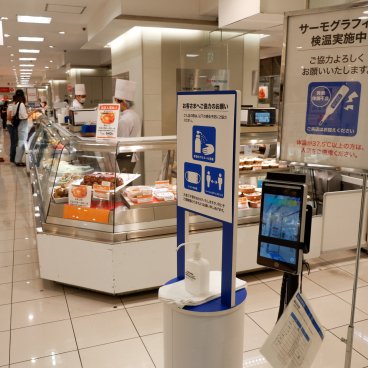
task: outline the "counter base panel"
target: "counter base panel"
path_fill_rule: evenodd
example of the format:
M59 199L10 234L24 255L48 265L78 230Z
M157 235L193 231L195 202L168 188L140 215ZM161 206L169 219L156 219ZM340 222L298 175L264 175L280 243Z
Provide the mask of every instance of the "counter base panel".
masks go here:
M102 243L42 233L37 235L38 248L40 264L40 273L42 278L66 284L111 294L121 294L159 287L176 276L176 236L172 236L111 244ZM258 224L238 227L237 272L253 271L262 268L256 263L257 253ZM216 230L199 232L190 235L190 241L199 241L204 256L209 260L212 270L221 269L221 244L222 230ZM313 258L320 256L321 242L322 217L313 217L311 253L306 258ZM187 250L187 257L193 252L189 246Z

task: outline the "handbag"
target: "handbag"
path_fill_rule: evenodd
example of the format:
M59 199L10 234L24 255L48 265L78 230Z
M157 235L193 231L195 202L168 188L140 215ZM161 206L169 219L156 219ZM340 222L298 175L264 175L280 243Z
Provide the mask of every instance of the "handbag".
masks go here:
M12 118L12 126L16 128L19 126L21 120L19 118L19 110L21 102L19 102L15 115Z

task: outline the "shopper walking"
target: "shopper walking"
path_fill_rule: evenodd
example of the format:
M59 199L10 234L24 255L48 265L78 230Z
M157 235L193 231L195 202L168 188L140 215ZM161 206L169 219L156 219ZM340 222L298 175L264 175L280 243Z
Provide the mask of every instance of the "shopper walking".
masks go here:
M28 114L26 109L25 102L26 102L24 92L21 90L16 90L16 98L15 100L16 104L13 109L13 117L12 121L13 125L17 128L18 140L16 149L15 164L17 166L26 166L22 161L25 150L25 144L27 139L28 133ZM17 115L19 119L14 119Z
M14 126L13 128L12 120L13 114L13 110L16 104L15 102L16 98L16 95L13 95L13 99L11 103L8 105L7 114L7 129L9 133L10 137L10 155L9 153L10 162L15 163L16 147L17 147L18 137L17 130Z

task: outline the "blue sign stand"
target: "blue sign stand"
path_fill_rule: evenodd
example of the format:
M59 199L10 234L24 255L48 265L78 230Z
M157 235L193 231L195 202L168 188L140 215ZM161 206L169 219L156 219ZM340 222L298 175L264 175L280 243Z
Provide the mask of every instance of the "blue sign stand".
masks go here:
M218 91L214 92L178 92L178 109L183 108L182 116L178 111L178 182L183 181L183 192L192 193L197 205L180 206L180 187L178 183L177 228L177 245L187 242L189 233L188 227L189 211L222 223L222 268L221 303L224 309L234 307L236 303L235 294L235 266L237 241L236 237L237 229L237 205L238 169L239 137L239 118L236 111L239 107L238 92L234 91ZM219 202L219 206L225 206L224 202L230 207L228 216L209 212L207 207L200 208L198 204L203 202L210 197L209 203ZM185 276L185 250L182 246L177 253L177 279L182 280ZM226 141L225 131L220 129L225 129L229 134L228 138L232 141ZM226 155L227 163L219 161L221 157ZM185 140L187 143L182 151L180 146ZM184 139L180 132L181 127L186 134ZM227 119L219 120L227 114ZM191 139L192 145L188 144L188 139ZM214 96L218 100L213 102ZM184 117L180 121L180 116Z

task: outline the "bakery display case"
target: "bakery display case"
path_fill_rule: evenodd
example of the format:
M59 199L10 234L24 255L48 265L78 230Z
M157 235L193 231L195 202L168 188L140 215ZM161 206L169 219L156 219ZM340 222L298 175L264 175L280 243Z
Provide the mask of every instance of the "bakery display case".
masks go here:
M104 141L81 137L58 124L42 123L38 129L30 150L30 163L37 221L37 237L41 277L51 280L113 294L135 291L159 286L175 274L176 214L176 136L131 138ZM276 161L277 131L261 131L242 133L239 167L238 219L238 271L252 270L259 267L256 263L256 250L260 209L260 187L267 172L271 170L288 171L287 165ZM214 269L220 268L221 225L215 221L190 213L188 222L191 240L200 240Z

